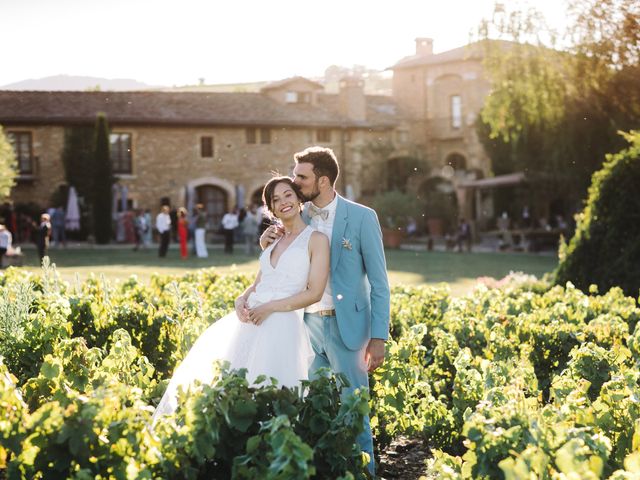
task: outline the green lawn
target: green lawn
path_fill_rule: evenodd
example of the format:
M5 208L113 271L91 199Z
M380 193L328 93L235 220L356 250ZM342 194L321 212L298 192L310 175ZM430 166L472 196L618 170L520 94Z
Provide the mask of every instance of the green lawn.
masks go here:
M557 263L556 256L516 253L466 253L386 250L390 283L425 284L449 283L454 294L459 295L471 290L478 277L484 276L502 278L511 271L520 271L539 276L554 269ZM225 272L235 271L253 274L258 268L257 258L244 255L240 248L232 255L225 255L220 248L210 249L208 259L198 259L192 256L183 261L174 246L165 259L159 259L156 248L134 252L129 248L97 248L86 248L50 249L50 257L65 280L74 281L77 274L81 281L91 273L104 275L108 279L124 279L134 274L146 282L153 273L168 274L180 274L191 269L216 267ZM27 249L24 269L34 271L38 268L37 256L34 250Z

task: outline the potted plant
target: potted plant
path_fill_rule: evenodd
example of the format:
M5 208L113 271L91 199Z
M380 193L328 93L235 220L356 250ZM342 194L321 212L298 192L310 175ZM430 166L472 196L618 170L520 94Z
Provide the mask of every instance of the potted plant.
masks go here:
M406 233L406 228L411 218L415 219L420 213L419 205L415 198L411 195L395 190L376 195L372 202L372 207L377 213L382 229L384 247L395 248L399 247Z
M454 200L448 195L440 193L436 193L429 196L425 203L426 222L430 237L440 237L444 235L456 217L455 207L453 203Z

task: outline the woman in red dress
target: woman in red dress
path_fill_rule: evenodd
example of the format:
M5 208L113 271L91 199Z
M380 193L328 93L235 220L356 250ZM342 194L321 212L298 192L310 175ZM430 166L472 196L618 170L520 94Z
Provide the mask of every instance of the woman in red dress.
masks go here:
M180 248L181 257L186 260L188 253L187 249L188 235L188 226L187 211L183 206L178 209L178 225L177 225Z

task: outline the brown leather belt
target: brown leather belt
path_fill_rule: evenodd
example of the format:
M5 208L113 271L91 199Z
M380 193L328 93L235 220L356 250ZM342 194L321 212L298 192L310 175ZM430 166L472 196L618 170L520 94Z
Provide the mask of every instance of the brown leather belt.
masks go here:
M336 312L335 309L330 309L326 310L322 310L315 312L311 312L320 316L336 316Z

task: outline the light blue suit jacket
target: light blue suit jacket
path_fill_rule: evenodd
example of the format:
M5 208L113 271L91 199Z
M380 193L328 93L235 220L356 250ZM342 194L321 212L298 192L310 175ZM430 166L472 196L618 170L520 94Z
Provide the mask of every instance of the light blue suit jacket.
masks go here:
M390 308L390 293L380 226L375 211L367 207L345 199L338 195L338 199L331 240L330 281L340 335L347 348L355 351L363 348L371 338L388 339ZM305 208L303 215L306 222L310 221Z

